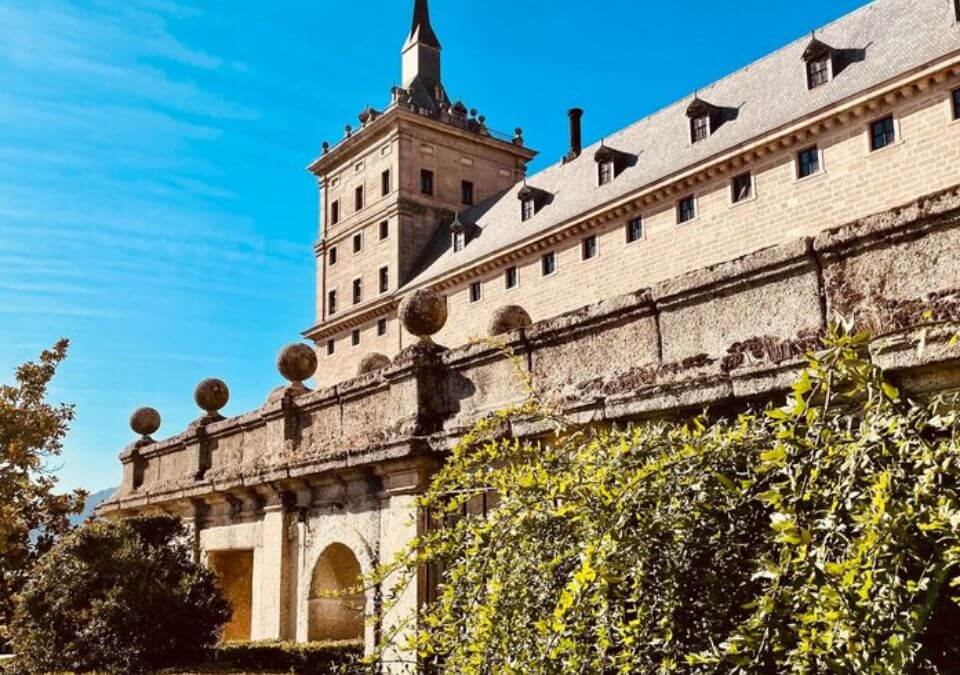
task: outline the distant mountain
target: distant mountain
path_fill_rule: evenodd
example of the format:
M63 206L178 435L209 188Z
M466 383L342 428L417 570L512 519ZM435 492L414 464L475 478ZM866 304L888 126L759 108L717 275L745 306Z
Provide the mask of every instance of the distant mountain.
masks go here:
M114 487L105 489L97 492L91 493L87 498L83 511L79 514L70 517L71 523L75 525L81 524L89 517L93 515L93 512L96 506L108 498L118 489Z

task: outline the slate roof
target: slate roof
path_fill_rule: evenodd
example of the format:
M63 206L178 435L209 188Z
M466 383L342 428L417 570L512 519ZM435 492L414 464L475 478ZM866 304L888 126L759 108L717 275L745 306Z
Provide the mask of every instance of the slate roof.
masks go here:
M713 135L695 145L689 142L689 120L685 113L693 95L685 98L603 139L606 145L636 156L636 162L607 185L597 186L594 154L600 143L588 146L574 162L555 164L527 178L526 184L551 193L553 200L530 219L522 223L517 192L523 187L520 183L460 214L461 218L474 224L471 240L461 252L453 253L448 229L441 226L426 250L406 288L420 285L532 237L582 213L822 109L960 50L960 30L949 0L877 0L816 31L816 38L845 53L845 64L834 80L808 91L802 55L812 38L808 34L766 57L698 91L699 97L713 105L736 110L736 118L724 123Z

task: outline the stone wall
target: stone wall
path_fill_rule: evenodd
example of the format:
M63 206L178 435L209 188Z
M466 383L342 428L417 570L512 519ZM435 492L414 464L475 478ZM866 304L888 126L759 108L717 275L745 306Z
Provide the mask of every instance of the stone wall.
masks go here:
M386 367L314 392L296 383L274 390L260 409L233 419L195 423L187 431L160 442L142 439L123 452L124 478L120 490L98 510L104 516L160 511L180 514L194 526L200 553L253 550L251 633L255 638L308 639L310 583L324 550L336 543L350 548L362 572L393 555L420 527L415 500L446 450L479 416L525 398L524 373L534 388L581 420L625 423L649 417L682 414L709 406L729 409L782 394L835 311L857 318L874 332L873 358L908 390L960 388L960 350L947 344L960 327L960 189L952 189L817 235L797 239L502 334L502 345L514 352L509 359L497 344L477 343L446 349L423 341L405 349ZM398 611L414 611L421 589L411 588ZM378 602L374 589L365 594L365 612L373 612ZM519 423L510 432L519 436L538 432ZM376 638L374 625L364 632L368 646Z

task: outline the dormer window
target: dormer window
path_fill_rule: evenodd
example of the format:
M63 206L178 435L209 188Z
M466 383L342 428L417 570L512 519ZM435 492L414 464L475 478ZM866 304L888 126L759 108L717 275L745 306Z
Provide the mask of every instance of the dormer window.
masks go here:
M521 217L522 221L526 221L532 218L535 214L535 200L531 197L522 200L521 205Z
M598 185L603 186L613 181L623 170L634 162L635 157L629 153L621 152L602 143L594 155L594 159L597 163L598 167Z
M686 110L686 114L690 121L690 139L693 144L706 140L711 135L716 132L726 120L736 118L736 110L713 105L696 96Z
M552 195L544 190L524 184L518 193L518 198L521 203L521 221L527 221L534 217L544 206L550 202Z
M832 79L835 68L834 59L837 51L814 37L807 46L802 56L806 69L806 77L808 89L812 90L827 83Z
M808 88L813 89L829 81L829 60L826 56L807 63L807 70Z
M468 226L461 218L460 212L457 212L452 223L449 227L451 234L451 245L454 252L459 252L463 250L467 241Z
M461 231L454 231L452 234L452 246L454 252L458 252L462 251L465 246L465 232Z
M704 140L709 136L709 116L702 116L691 119L691 140L694 143Z
M599 185L605 185L613 181L614 173L614 167L612 161L606 161L598 163L598 181Z

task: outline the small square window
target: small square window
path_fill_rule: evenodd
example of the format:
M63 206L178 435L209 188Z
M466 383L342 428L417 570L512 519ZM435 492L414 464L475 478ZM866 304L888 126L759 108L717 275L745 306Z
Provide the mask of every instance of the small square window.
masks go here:
M829 81L829 56L826 56L807 62L807 70L808 88L813 89L826 83Z
M355 188L355 210L360 211L364 206L364 190L363 186L359 186Z
M337 262L337 247L333 245L328 251L328 265L331 266L335 265Z
M604 162L600 162L598 166L598 182L600 186L610 183L613 179L614 169L613 162L606 161Z
M748 172L734 177L732 183L732 200L734 204L748 199L752 196L752 175Z
M518 270L516 266L511 266L505 270L505 288L508 289L516 288L518 284Z
M379 222L379 238L381 241L386 240L389 236L389 222L386 220Z
M677 213L678 223L683 223L695 219L696 213L695 198L691 195L680 200L677 205Z
M474 184L470 181L463 180L461 184L461 200L464 205L474 205Z
M694 143L704 140L709 136L709 116L705 115L702 116L691 118L691 140Z
M362 300L362 279L355 279L352 284L352 294L353 304L359 304Z
M632 219L627 223L626 232L626 240L628 244L642 239L643 235L643 229L642 218L638 217L633 219Z
M358 346L360 343L360 329L353 329L351 332L351 342L352 346Z
M452 233L452 243L453 251L456 252L463 250L465 243L465 232L461 230L458 230Z
M522 200L521 205L522 210L521 215L522 221L526 221L532 218L535 214L535 203L532 198L529 198Z
M384 266L379 269L379 292L382 294L387 292L389 288L389 270L387 266Z
M335 200L331 203L330 210L330 218L331 224L337 224L340 219L340 205L339 200Z
M556 259L556 253L552 251L551 252L544 254L541 259L541 264L542 276L548 276L555 273L557 268Z
M429 195L434 195L434 175L432 170L422 169L420 173L420 190L422 194Z
M482 296L482 287L480 281L477 281L470 284L469 290L469 294L470 302L473 303L480 301Z
M327 342L326 349L327 355L333 355L335 352L335 339L328 339Z
M597 238L595 235L591 235L582 240L581 244L582 260L588 260L597 256Z
M800 151L797 156L798 174L798 178L804 178L820 172L820 168L819 151L817 146L813 146Z
M354 235L352 240L353 244L353 252L358 253L362 251L363 246L363 242L362 233L358 233Z
M337 290L330 290L328 293L328 312L331 316L337 312Z
M952 92L952 110L954 119L960 119L960 89L957 89Z
M387 318L381 318L377 320L377 335L381 337L387 334Z
M391 189L391 177L390 170L388 169L381 172L381 192L382 196L386 196L390 193Z
M893 116L889 116L882 119L874 121L870 127L870 143L871 151L879 150L895 142L895 125Z

